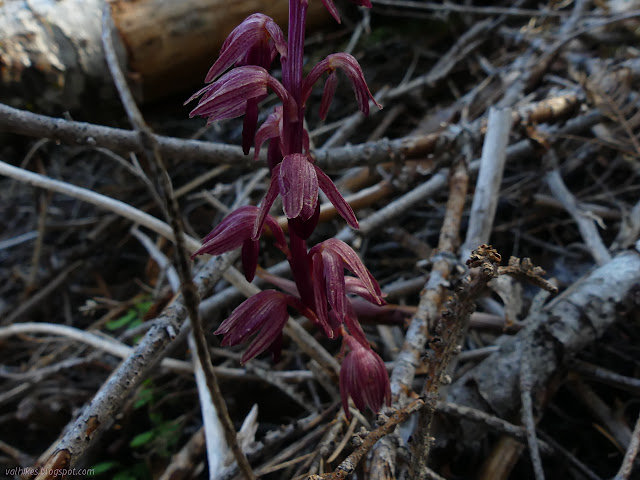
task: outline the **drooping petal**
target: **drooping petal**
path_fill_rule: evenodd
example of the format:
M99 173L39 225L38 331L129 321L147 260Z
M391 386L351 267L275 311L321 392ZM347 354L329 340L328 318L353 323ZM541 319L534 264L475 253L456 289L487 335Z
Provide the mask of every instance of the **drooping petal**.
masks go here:
M340 215L344 218L348 225L355 229L359 229L359 224L351 206L346 202L333 182L321 169L314 165L320 189L325 193Z
M322 0L323 3L325 7L329 12L334 19L339 23L341 23L341 20L337 9L334 4L332 0Z
M254 206L244 206L234 211L226 217L208 235L204 237L202 247L191 256L192 260L195 256L205 253L212 255L218 255L235 249L241 246L245 240L251 237L253 223L257 215L258 209Z
M258 263L259 251L259 241L249 239L244 241L242 248L241 255L243 270L245 277L248 282L252 282L254 278Z
M329 321L327 305L326 288L324 277L324 266L321 253L318 252L311 256L312 262L311 272L314 297L315 308L318 319L328 337L333 338L334 333Z
M299 217L303 220L308 220L315 212L318 199L318 178L313 164L311 164L305 155L299 153L296 153L285 156L281 164L280 172L277 177L285 215L290 219Z
M312 87L324 72L332 73L340 69L346 74L351 83L357 99L359 107L363 114L369 115L369 99L371 99L378 108L383 108L373 97L368 87L360 66L356 59L351 55L347 53L335 53L328 56L320 62L312 69L304 80L302 90L303 104L308 98Z
M381 305L386 305L387 302L382 299L382 303L380 303L381 298L372 294L367 287L364 282L364 281L357 277L347 276L345 279L345 284L347 293L356 295L369 302ZM386 296L383 293L382 296Z
M267 164L270 170L272 175L276 167L283 159L282 146L280 140L272 139L269 143L267 154Z
M377 282L351 247L339 239L331 238L315 246L310 250L309 254L313 256L317 252L327 250L331 251L341 259L345 267L357 276L361 280L363 285L375 300L377 304L382 305L384 302L380 288Z
M253 143L256 132L259 111L258 108L259 99L254 98L247 101L245 115L243 122L242 144L243 152L247 156Z
M261 98L267 94L267 88L271 88L283 102L283 106L293 118L297 118L297 109L296 102L278 80L271 76L264 68L257 66L242 66L229 71L215 82L201 90L187 101L193 100L197 95L203 95L197 106L190 113L190 117L199 116L207 117L211 121L233 118L242 115L246 109L247 100Z
M325 83L322 99L321 101L319 114L321 119L325 120L330 106L334 96L338 81L337 73L334 71L329 73L328 77Z
M266 323L258 335L254 339L241 358L242 365L269 348L276 342L281 341L282 331L288 319L288 315L285 304L284 308L279 308L273 312L270 321Z
M329 304L339 320L341 324L343 322L347 312L344 267L341 258L331 250L325 249L321 253L324 269L325 287Z
M275 218L270 215L266 215L265 224L272 234L274 238L275 242L275 246L286 254L288 251L288 246L282 229Z
M278 195L279 191L277 177L279 176L280 164L278 164L272 171L272 176L270 186L260 206L259 211L254 223L251 238L253 240L257 240L261 233L267 216L270 209Z
M245 342L253 335L260 331L242 357L241 362L244 363L264 351L276 340L288 318L287 307L287 295L273 290L264 290L249 298L234 310L213 334L224 334L223 346L240 344Z
M369 343L358 319L358 317L350 301L347 308L347 314L344 322L350 334L361 344L366 347L369 347Z
M255 134L255 142L254 159L258 160L260 150L265 141L275 138L282 138L282 106L279 106L274 109L274 112L270 114Z

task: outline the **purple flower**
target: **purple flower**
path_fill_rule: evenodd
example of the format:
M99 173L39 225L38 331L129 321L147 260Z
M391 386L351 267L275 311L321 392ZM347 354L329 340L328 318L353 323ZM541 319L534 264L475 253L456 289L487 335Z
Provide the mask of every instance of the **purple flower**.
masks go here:
M286 57L287 48L284 34L278 25L269 16L257 13L248 17L230 33L221 48L220 55L209 71L205 79L205 83L211 82L232 65L256 65L268 69L275 57L276 53L280 53L281 57Z
M258 208L254 206L244 206L232 212L203 239L201 248L194 253L191 258L203 254L218 255L233 250L242 246L242 261L246 279L252 281L256 271L259 252L259 237L263 230L253 239L253 232L254 224L259 212ZM277 222L272 216L268 215L264 222L271 231L275 239L275 243L278 248L286 253L288 249L284 234Z
M281 163L273 168L270 186L260 208L260 213L256 220L254 229L253 238L257 238L264 222L265 217L279 193L282 198L284 212L288 219L299 219L304 222L312 218L316 213L318 198L318 187L325 193L336 209L352 228L358 229L357 219L350 206L344 199L328 176L310 161L306 155L299 153L295 153L285 156Z
M320 320L332 324L345 322L348 312L347 283L345 278L344 269L346 268L356 275L357 280L349 280L349 291L360 295L376 304L381 305L385 304L379 285L354 251L345 243L337 239L329 239L311 248L309 252L312 264L312 282L314 293L316 312ZM332 310L327 311L327 303Z
M190 113L190 117L198 116L207 117L209 124L213 121L238 117L247 111L247 101L265 96L267 92L267 88L271 88L282 101L287 112L292 118L297 119L297 106L294 99L278 80L273 77L262 67L249 65L238 67L230 71L214 82L197 92L184 103L188 103L196 98L201 97L196 107Z
M246 300L234 310L230 316L226 319L214 333L224 335L221 345L225 346L243 344L251 337L255 335L255 337L240 359L243 364L266 350L270 349L275 358L279 357L282 338L282 330L289 317L287 307L293 307L315 323L318 322L315 314L298 299L290 295L273 290L264 290Z
M324 72L329 72L329 77L326 83L321 103L320 114L322 119L326 116L336 88L337 81L336 70L342 69L349 79L355 92L359 107L364 115L368 115L369 111L369 100L370 98L379 109L383 107L375 101L366 83L363 72L356 59L351 55L347 53L336 53L329 55L315 66L309 73L305 79L303 85L303 104L307 100L311 92L312 87Z
M240 66L253 65L269 69L278 51L282 58L286 57L286 41L283 33L279 26L269 17L260 13L251 15L235 28L227 38L221 49L220 55L209 71L205 79L206 84L215 79L232 65ZM248 155L256 131L258 118L258 103L263 100L264 96L247 99L243 129L243 152Z
M340 386L343 408L347 417L351 417L348 406L348 397L352 398L355 405L361 411L368 407L375 412L379 412L384 402L390 406L391 396L389 379L384 363L380 357L367 346L363 345L351 336L345 335L345 342L350 351L342 362L340 374Z

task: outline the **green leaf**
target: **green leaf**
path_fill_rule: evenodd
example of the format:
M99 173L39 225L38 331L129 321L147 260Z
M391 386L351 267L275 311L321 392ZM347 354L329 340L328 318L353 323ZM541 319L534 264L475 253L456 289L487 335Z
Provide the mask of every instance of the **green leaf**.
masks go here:
M139 480L134 476L132 475L128 472L121 472L115 475L114 474L113 480Z
M105 461L94 465L92 467L89 471L93 474L91 476L99 475L106 472L112 469L118 465L118 462L114 461Z
M136 311L131 308L125 315L117 319L110 321L105 324L106 330L113 331L119 329L125 326L137 317L138 315Z
M153 390L147 389L142 389L138 394L137 399L134 403L133 408L137 409L150 403L154 400Z
M135 309L137 310L139 316L142 317L146 314L153 305L155 303L152 301L145 301L139 303L135 305Z
M149 443L154 438L156 433L154 430L151 430L146 432L139 434L134 437L129 444L131 448L135 448L143 446Z
M164 420L163 416L161 413L157 412L149 412L149 418L153 425L157 427L161 426Z

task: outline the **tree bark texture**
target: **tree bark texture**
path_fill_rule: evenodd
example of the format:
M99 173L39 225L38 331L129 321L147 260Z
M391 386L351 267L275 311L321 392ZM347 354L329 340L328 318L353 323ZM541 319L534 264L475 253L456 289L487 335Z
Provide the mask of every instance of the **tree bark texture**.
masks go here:
M6 0L0 4L0 101L18 106L53 112L62 108L70 110L89 105L98 106L104 89L110 93L112 88L101 45L101 15L103 0ZM109 0L116 29L120 38L120 58L126 62L138 100L148 101L201 85L208 68L218 55L220 47L229 32L251 13L260 12L269 15L286 31L288 0ZM312 2L309 11L310 26L318 25L328 19L321 2Z

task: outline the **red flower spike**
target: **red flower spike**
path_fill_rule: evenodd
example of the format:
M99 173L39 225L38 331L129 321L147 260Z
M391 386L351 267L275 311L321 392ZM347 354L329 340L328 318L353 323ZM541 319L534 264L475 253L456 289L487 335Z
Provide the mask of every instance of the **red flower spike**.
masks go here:
M197 106L190 113L190 117L199 116L207 117L210 124L212 121L233 118L241 115L245 112L247 100L261 98L267 94L267 88L271 88L282 101L284 107L292 118L297 119L297 107L295 101L284 87L262 67L254 66L242 66L231 70L215 82L209 85L192 96L185 104L202 95Z
M209 71L205 79L206 84L211 82L234 64L240 62L245 63L246 57L250 57L251 50L255 48L266 49L261 55L269 59L267 66L261 61L259 65L267 69L278 51L282 57L286 57L286 41L283 33L279 26L268 16L258 13L249 16L231 32L221 48L220 55Z
M312 217L315 212L318 199L318 180L314 166L305 155L298 153L286 155L283 159L278 177L278 183L283 205L283 210L288 219L294 219L299 217L303 220L307 220Z
M364 115L369 115L369 99L371 99L378 108L382 109L382 107L373 97L366 83L363 72L356 59L351 55L347 53L337 53L329 55L312 69L305 79L302 88L303 92L302 97L305 103L309 96L312 87L322 74L327 72L331 75L338 69L342 69L351 82L360 109ZM329 87L329 91L323 94L321 109L328 110L333 95L330 89L335 89L335 85L328 83L325 88Z
M355 405L360 411L364 411L367 406L374 412L379 412L383 404L390 405L391 399L390 383L384 363L380 357L368 347L364 346L351 336L345 336L345 341L350 351L342 362L340 374L340 388L343 408L347 417L351 417L348 406L348 397L352 398Z

